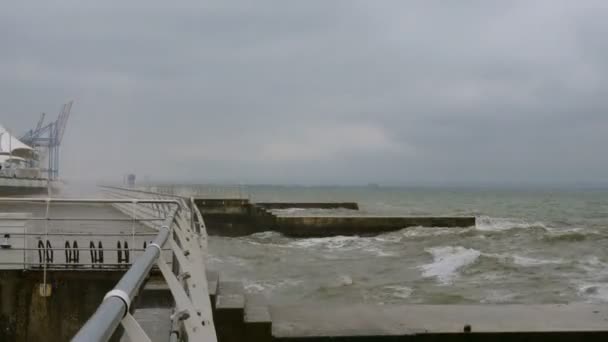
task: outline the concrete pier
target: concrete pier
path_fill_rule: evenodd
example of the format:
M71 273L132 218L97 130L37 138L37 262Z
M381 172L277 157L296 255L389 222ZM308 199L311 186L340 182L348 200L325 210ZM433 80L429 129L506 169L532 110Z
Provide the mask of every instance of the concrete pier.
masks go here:
M286 307L270 307L272 319L274 341L523 341L608 341L608 309L601 305L573 304L571 305L398 305L386 306L352 305L336 307L302 305Z
M283 217L279 216L275 218L277 230L288 236L299 237L318 237L340 235L370 235L397 230L410 227L468 227L475 226L476 222L475 217L389 217L367 216L322 216L310 217L306 216L300 217L295 217L291 216Z
M216 273L208 278L208 286L215 294L214 318L220 342L241 341L354 341L358 342L377 341L506 341L557 341L561 342L590 341L606 341L608 337L608 309L601 305L582 304L558 305L385 305L353 304L337 306L327 306L322 304L272 305L261 295L246 293L239 282L221 280Z
M307 209L340 209L359 210L359 205L355 202L256 202L255 205L268 210L277 210L294 208Z
M292 237L320 237L340 235L370 235L412 227L420 226L427 227L469 227L476 225L476 217L423 217L359 216L352 215L346 216L281 216L271 212L271 209L304 208L339 209L358 210L358 204L350 202L332 203L287 203L283 202L273 203L252 203L248 200L238 199L197 199L195 201L205 218L208 233L213 235L230 236L241 236L266 231L276 231Z

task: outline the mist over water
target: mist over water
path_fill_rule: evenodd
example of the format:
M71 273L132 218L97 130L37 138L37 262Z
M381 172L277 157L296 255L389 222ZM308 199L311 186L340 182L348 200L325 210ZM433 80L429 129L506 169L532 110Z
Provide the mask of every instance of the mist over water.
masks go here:
M477 226L470 228L409 228L372 237L344 237L292 239L270 231L239 238L210 237L211 268L221 270L223 278L243 281L250 292L266 294L272 302L295 303L305 300L338 303L362 302L369 303L431 303L435 304L466 303L539 303L608 302L608 191L556 190L552 191L490 190L456 190L348 187L281 187L260 186L247 188L246 195L254 201L358 201L361 207L360 215L477 215ZM345 211L290 209L276 212L281 215L344 215Z

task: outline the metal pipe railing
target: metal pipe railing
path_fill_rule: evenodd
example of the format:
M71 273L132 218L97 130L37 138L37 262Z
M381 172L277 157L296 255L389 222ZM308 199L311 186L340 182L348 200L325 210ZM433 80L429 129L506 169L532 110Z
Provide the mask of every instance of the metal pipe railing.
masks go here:
M137 193L147 195L160 195L168 197L176 198L177 199L182 199L186 197L182 196L171 194L159 192L155 192L144 190L132 188L127 188L114 186L104 185L99 185L100 188L116 190L131 193Z
M131 303L143 286L152 268L155 264L159 257L163 246L169 239L171 232L171 227L178 209L176 208L169 216L164 225L160 228L159 233L154 241L146 249L143 255L138 258L121 279L112 291L108 292L103 301L96 311L80 330L72 340L74 342L87 342L108 341L111 337L125 316L129 311Z
M157 200L153 199L88 199L66 198L42 198L38 199L32 198L18 198L2 197L0 199L0 203L4 202L15 203L45 203L49 202L59 204L153 204L157 203L166 204L180 204L176 199Z

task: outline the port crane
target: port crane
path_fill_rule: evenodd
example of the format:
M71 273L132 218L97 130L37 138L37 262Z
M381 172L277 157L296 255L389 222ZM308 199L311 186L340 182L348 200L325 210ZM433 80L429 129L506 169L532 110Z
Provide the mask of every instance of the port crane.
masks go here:
M62 108L56 120L45 124L46 113L42 113L40 118L35 127L24 134L19 140L35 149L38 155L39 164L42 156L46 156L48 160L48 164L46 168L39 165L42 172L46 172L49 180L56 180L59 176L59 167L60 161L59 156L60 148L68 121L70 117L73 100L61 106Z

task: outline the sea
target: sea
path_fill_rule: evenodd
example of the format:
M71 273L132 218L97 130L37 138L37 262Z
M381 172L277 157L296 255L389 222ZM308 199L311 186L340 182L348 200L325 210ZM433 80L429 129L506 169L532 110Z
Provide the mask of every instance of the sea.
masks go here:
M406 216L447 215L477 216L477 226L468 228L440 228L412 227L375 236L340 236L321 238L292 238L270 231L237 238L210 236L209 241L209 268L220 271L222 279L243 281L247 292L264 294L271 303L292 304L317 302L329 305L345 303L402 304L492 304L599 303L608 302L608 189L450 188L411 188L374 186L348 187L266 186L210 187L183 185L174 187L173 191L182 195L248 198L253 201L356 201L361 206L358 212L347 210L308 210L295 208L275 211L280 215L402 215Z

